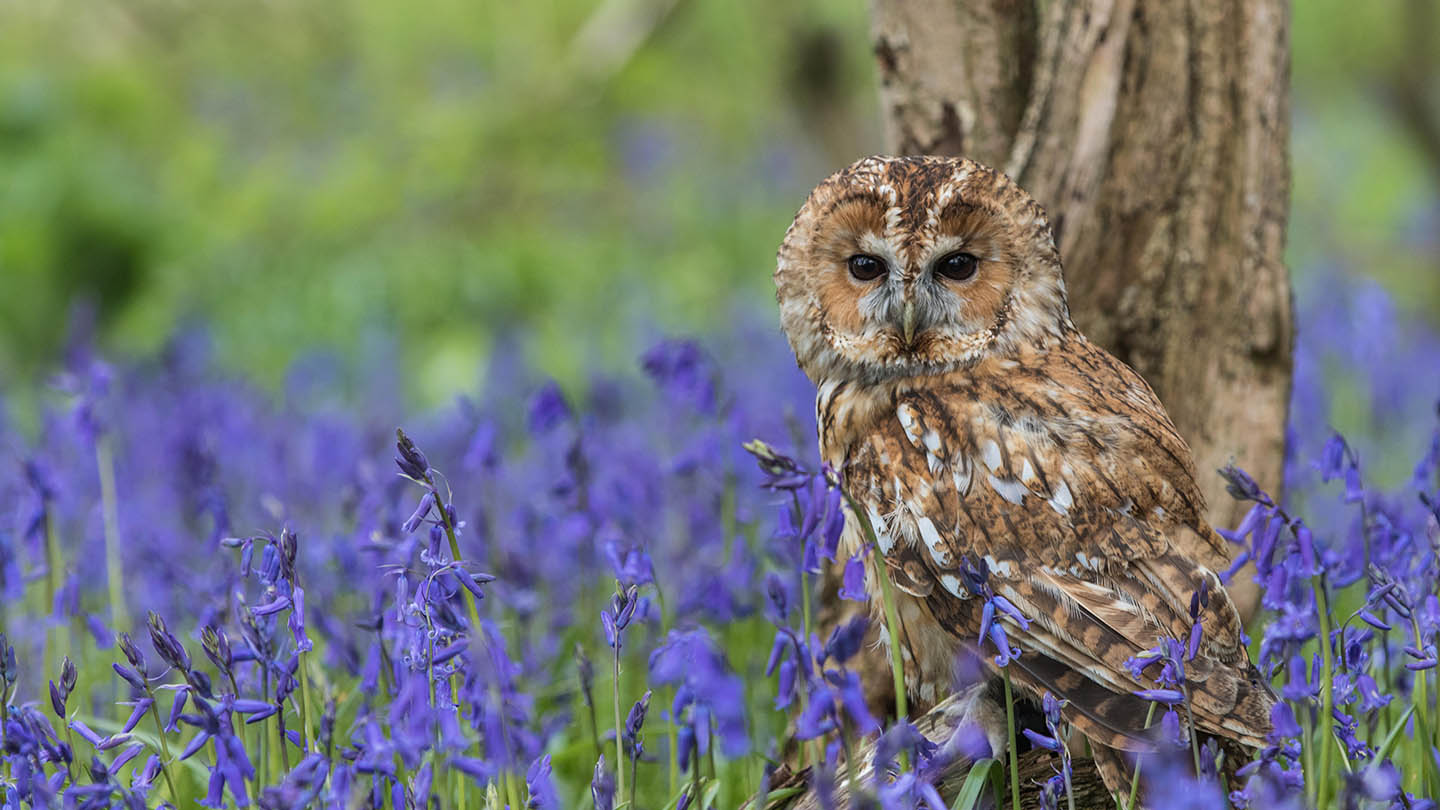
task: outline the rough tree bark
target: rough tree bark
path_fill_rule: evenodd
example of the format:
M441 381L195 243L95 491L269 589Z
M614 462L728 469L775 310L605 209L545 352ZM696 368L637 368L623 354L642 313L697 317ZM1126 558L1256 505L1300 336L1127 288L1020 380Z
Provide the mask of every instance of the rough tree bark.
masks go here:
M1288 2L1280 0L873 0L873 32L889 149L898 154L960 154L1005 170L1046 207L1056 228L1076 323L1090 337L1139 371L1154 388L1193 451L1214 526L1234 527L1242 515L1215 470L1232 458L1274 493L1281 485L1292 344L1291 298L1283 254L1289 195L1288 142ZM1253 605L1254 591L1236 595Z

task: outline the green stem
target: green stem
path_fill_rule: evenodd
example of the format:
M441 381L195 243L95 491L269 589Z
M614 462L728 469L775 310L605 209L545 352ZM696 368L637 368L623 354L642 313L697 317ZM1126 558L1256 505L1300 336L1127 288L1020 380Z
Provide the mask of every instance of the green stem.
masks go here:
M856 799L860 795L857 768L858 763L854 757L851 742L842 724L840 731L840 737L845 757L845 766L851 804L853 805ZM884 775L876 772L875 777L877 783L882 783Z
M67 718L61 717L60 719L65 730L66 738L66 743L72 753L72 761L75 755L76 749L73 743L73 733ZM67 762L65 768L69 784L74 785L75 781L72 766L72 762Z
M1063 774L1065 786L1067 803L1067 810L1075 810L1075 807L1072 778L1072 762L1067 740L1062 739L1060 740L1063 751Z
M1133 810L1136 806L1141 768L1143 761L1142 757L1137 756L1136 758L1128 800L1126 804L1127 810ZM1152 702L1149 707L1146 718L1144 728L1148 729L1152 724L1157 704Z
M800 575L801 579L802 613L802 632L807 640L810 634L812 625L811 598L810 586L808 573L802 566Z
M1012 810L1020 810L1019 780L1015 722L1011 680L1008 667L1002 668L1004 679L1004 695L1006 704L1008 763L1009 779L1011 787Z
M257 780L262 784L269 784L269 774L273 769L273 754L268 745L270 723L261 723L256 730L258 745ZM271 700L269 686L269 676L264 664L259 664L262 671L262 697L267 703Z
M1413 678L1412 694L1415 711L1414 733L1411 738L1414 751L1413 758L1419 767L1409 768L1406 775L1407 789L1420 796L1424 791L1426 777L1433 767L1428 749L1429 745L1426 736L1430 728L1430 719L1427 671L1414 671ZM1412 627L1417 640L1422 638L1417 621L1412 615Z
M616 755L615 766L617 777L617 790L616 795L623 798L625 794L625 781L623 747L623 733L624 729L621 717L620 688L620 645L617 631L616 645L614 649L613 664L612 694L615 725L616 744Z
M154 692L146 682L146 693L151 700L151 714L156 730L156 734L160 744L162 757L160 768L170 794L172 802L178 805L180 801L178 793L175 788L169 769L171 758L162 721L159 712L159 704Z
M673 717L666 730L668 745L668 776L667 793L674 795L680 780L678 761L678 721ZM658 581L653 584L660 609L661 624L660 631L662 637L668 634L670 626L670 616L662 588ZM598 724L595 720L595 711L592 704L591 709L592 724L596 737L596 749L598 755L600 748L598 737ZM673 699L673 688L667 688L665 693Z
M298 656L297 673L299 677L299 697L300 719L302 727L302 736L306 744L306 754L313 753L316 748L314 734L309 721L310 685L307 667L307 655L302 651Z
M1333 722L1333 682L1334 666L1330 641L1330 621L1328 601L1326 597L1322 574L1311 578L1316 603L1319 622L1319 642L1322 659L1321 688L1321 711L1317 721L1317 727L1320 731L1319 744L1319 759L1314 777L1317 781L1316 794L1316 806L1323 809L1329 804L1331 753L1335 747L1330 729Z
M678 733L679 727L677 718L672 717L667 729L669 748L668 754L669 766L667 792L673 796L676 792L680 779L678 759ZM671 698L670 703L673 703L673 689L667 689L667 693Z
M1313 733L1315 725L1312 718L1311 706L1307 703L1301 707L1295 713L1302 727L1302 741L1306 741L1301 747L1301 757L1302 777L1306 786L1306 790L1313 802L1319 784L1316 780L1315 747L1313 743Z
M288 773L291 769L288 751L288 737L285 727L283 705L280 710L274 715L276 722L275 726L277 746L280 757L282 773Z
M45 619L45 648L42 658L43 663L50 661L58 646L54 638L57 631L53 625L56 596L61 587L59 566L61 557L58 537L50 511L50 506L48 500L44 507L44 525L46 568L46 600L43 611Z
M636 805L636 794L638 779L638 758L632 755L630 759L631 772L629 800L628 804L633 809Z
M692 750L691 757L691 766L692 778L690 794L690 805L699 808L704 806L700 799L700 765L698 752Z
M9 698L8 689L4 681L0 679L0 750L6 750L7 736L5 729L8 723L8 706ZM2 757L0 761L0 775L8 782L11 775L10 761L8 757ZM4 654L4 650L0 648L0 656ZM3 648L3 641L0 641L0 647Z
M431 474L427 473L424 482L436 496L434 508L444 529L453 561L458 565L463 561L454 527L451 522L443 500ZM476 598L468 588L461 588L468 610L472 642L483 646L488 643L482 630ZM518 807L518 790L503 770L501 776L507 798L514 807ZM507 770L511 765L512 749L503 717L500 724ZM491 701L496 711L503 711L504 703L495 680L491 679L489 690Z
M802 564L800 571L801 581L802 615L802 625L803 637L809 640L812 624L811 591L808 572ZM794 520L797 526L803 521L804 510L800 503L798 495L792 491L792 500Z
M232 728L241 739L243 745L249 750L254 735L251 729L244 724L238 713L232 711L230 715ZM261 770L264 762L257 762L254 776L252 780L253 784L254 795L260 795L262 789L265 784L262 780ZM238 696L240 692L233 671L226 671L226 675L231 688L231 694Z
M908 720L908 710L903 663L900 647L899 630L900 624L892 586L884 567L884 557L867 514L846 495L852 512L859 521L875 557L877 577L879 579L886 623L888 632L892 674L896 696L897 720Z
M1200 752L1197 729L1194 719L1189 686L1187 681L1184 687L1185 704L1190 744L1196 774L1201 774Z
M520 779L518 775L505 771L502 775L503 782L507 799L510 808L522 808L525 806L520 802L519 787Z
M109 435L102 435L97 440L95 448L97 468L101 492L107 581L112 623L116 629L129 632L130 628L130 619L123 589L123 571L120 553L120 545L113 451Z

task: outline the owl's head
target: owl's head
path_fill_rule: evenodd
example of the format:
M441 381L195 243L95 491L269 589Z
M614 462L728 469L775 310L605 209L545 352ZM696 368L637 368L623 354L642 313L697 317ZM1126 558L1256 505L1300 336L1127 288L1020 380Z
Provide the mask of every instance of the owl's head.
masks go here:
M795 218L779 250L775 277L782 325L802 367L812 379L876 379L946 372L989 356L1043 344L1071 329L1058 252L1042 207L1003 174L966 159L930 157L870 157L827 178L812 193Z

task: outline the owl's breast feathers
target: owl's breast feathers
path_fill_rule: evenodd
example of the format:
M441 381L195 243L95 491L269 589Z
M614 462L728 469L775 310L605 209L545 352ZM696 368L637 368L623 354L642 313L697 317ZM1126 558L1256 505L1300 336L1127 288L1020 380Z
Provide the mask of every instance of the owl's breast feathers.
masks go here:
M1132 751L1147 747L1146 704L1132 692L1156 687L1151 670L1136 679L1125 662L1168 637L1184 642L1191 636L1191 598L1207 581L1210 600L1200 613L1203 643L1185 667L1195 721L1202 730L1252 746L1263 745L1273 701L1247 657L1241 620L1214 572L1227 564L1222 539L1206 523L1191 456L1154 394L1137 374L1075 332L1047 351L989 360L951 374L912 378L864 389L842 383L822 383L817 407L823 455L842 475L846 492L872 523L892 581L916 603L931 626L903 628L910 640L931 632L974 643L981 613L964 584L962 560L986 561L991 587L1031 619L1028 631L1006 619L1006 632L1023 653L1012 665L1012 676L1031 693L1050 691L1069 700L1068 719L1095 742Z

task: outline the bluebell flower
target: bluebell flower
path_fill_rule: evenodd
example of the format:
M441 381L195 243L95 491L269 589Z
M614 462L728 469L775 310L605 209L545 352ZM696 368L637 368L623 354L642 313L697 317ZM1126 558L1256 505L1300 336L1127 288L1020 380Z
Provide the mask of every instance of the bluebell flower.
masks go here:
M873 771L877 782L881 781L884 774L893 769L897 758L903 751L918 767L936 753L939 747L925 736L912 724L906 721L899 721L880 735L876 742L873 757Z
M418 481L424 481L429 475L430 465L426 456L401 429L397 428L396 433L397 440L396 444L399 455L395 459L397 465L405 475Z
M613 810L615 795L615 782L610 770L606 766L603 753L598 759L594 769L590 787L594 810Z
M1358 807L1363 801L1372 801L1392 803L1401 800L1401 775L1391 762L1386 761L1341 774L1343 781L1341 792L1341 800L1346 807Z
M1267 506L1274 505L1269 495L1263 491L1257 483L1247 472L1232 463L1218 471L1227 482L1227 490L1231 496L1237 500L1246 501L1253 501Z
M842 599L858 601L868 601L869 596L865 586L866 573L864 560L868 549L863 549L847 559L843 572L841 586L837 595Z
M1008 599L995 593L988 583L988 567L983 559L977 562L967 557L962 559L960 567L962 583L970 594L983 600L981 624L976 645L983 647L988 639L997 649L995 660L996 666L1006 667L1011 659L1020 655L1019 648L1011 646L1000 618L1005 617L1010 619L1023 629L1028 629L1029 621Z
M677 684L676 696L671 708L673 718L689 730L693 743L702 756L707 753L712 732L720 743L721 749L728 757L742 756L749 749L743 684L729 669L723 655L705 630L697 628L692 630L672 630L661 645L650 654L649 667L651 684Z
M19 670L14 648L5 634L0 631L0 693L8 694L9 690L19 677Z
M649 584L655 581L653 562L649 554L643 548L633 547L621 550L618 539L613 537L605 541L603 548L615 578L626 585L640 585Z
M824 650L826 656L840 664L846 663L860 651L869 622L867 616L862 614L854 617L847 622L835 627L825 645Z
M528 412L528 426L533 435L544 435L571 417L571 411L557 383L552 380L545 384L531 399Z
M547 754L534 760L527 770L525 780L528 796L526 804L527 810L561 810L561 803L552 778L551 756Z
M1144 768L1148 777L1145 781L1145 806L1178 810L1223 810L1227 807L1226 798L1217 782L1196 775L1186 759L1178 756L1162 754L1146 760Z
M642 355L641 364L647 375L657 382L672 400L686 403L700 413L712 413L717 406L717 373L714 364L695 341L683 340L667 340L657 344Z
M766 574L765 582L768 610L768 616L772 622L782 626L788 617L792 598L790 594L790 584L777 573L772 571Z
M756 460L765 477L762 487L772 490L794 491L808 486L813 478L813 474L803 469L796 460L779 452L765 442L755 439L746 443L744 447Z
M1277 701L1271 711L1272 730L1270 734L1270 740L1277 741L1286 738L1298 738L1303 732L1296 719L1289 703L1284 701Z
M49 684L49 690L51 705L56 715L63 720L67 717L66 706L69 696L76 684L78 676L78 670L67 654L63 659L59 685L52 679Z
M617 592L612 597L609 605L601 611L601 619L608 646L620 650L624 631L628 626L635 614L636 608L639 603L638 590L634 584L624 588L617 583Z

